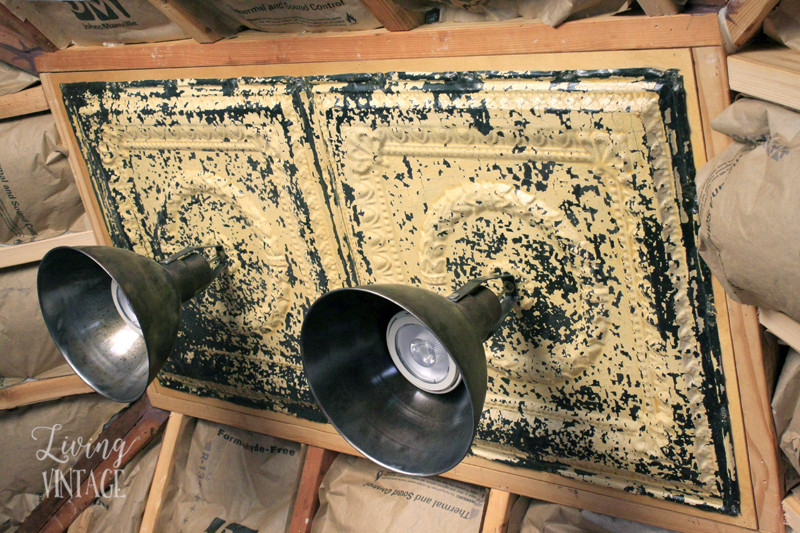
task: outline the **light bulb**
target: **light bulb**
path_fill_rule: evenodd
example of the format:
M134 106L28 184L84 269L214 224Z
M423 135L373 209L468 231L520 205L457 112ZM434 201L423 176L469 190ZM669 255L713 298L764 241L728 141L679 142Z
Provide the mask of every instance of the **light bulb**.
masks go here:
M410 343L409 348L411 355L416 362L425 367L430 367L434 365L436 361L436 355L435 350L432 344L425 340L420 338L416 338Z
M116 281L112 279L111 288L112 298L115 306L120 316L125 322L129 326L138 334L142 336L142 330L140 324L129 300L121 288Z
M392 359L400 373L413 384L423 390L435 393L444 393L453 390L460 382L461 376L451 356L433 332L418 319L406 311L401 311L391 319L387 328L387 344Z

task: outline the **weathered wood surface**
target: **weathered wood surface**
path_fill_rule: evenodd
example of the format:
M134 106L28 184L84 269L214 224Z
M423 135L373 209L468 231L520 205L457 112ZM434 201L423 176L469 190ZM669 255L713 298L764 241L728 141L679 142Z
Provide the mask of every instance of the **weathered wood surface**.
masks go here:
M717 46L722 43L716 15L677 15L670 17L630 17L589 19L567 22L555 28L536 22L512 21L481 24L446 24L426 25L408 32L389 32L385 30L292 36L261 34L257 32L246 32L234 38L203 45L190 41L135 45L111 48L97 47L76 47L39 57L36 66L43 72L52 72L244 65L285 64L327 61L358 61L388 59L453 57L564 52L682 48L697 46Z
M27 382L0 389L0 411L69 396L94 392L78 375L67 376Z

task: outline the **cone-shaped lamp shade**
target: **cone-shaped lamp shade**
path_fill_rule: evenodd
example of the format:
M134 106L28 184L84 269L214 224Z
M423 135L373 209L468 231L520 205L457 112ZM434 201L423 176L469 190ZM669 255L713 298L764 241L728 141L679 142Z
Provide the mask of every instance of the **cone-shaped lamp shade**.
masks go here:
M37 282L41 310L48 329L57 346L78 375L97 392L114 401L131 402L141 397L170 354L178 331L181 305L214 278L215 274L201 254L194 254L167 266L130 251L109 247L93 246L89 247L59 247L48 252L40 263Z
M333 291L319 298L309 310L302 326L301 351L306 376L316 400L330 421L343 437L367 457L392 470L415 475L436 475L457 466L469 450L481 415L487 387L487 373L483 342L489 335L501 316L501 306L497 296L486 287L479 287L457 302L425 290L403 285L373 285ZM400 371L390 352L389 344L403 337L390 324L396 317L409 320L418 331L427 330L418 342L427 347L417 352L422 365L435 368L434 357L427 361L424 356L435 353L449 355L461 378L453 388L443 386L436 393L421 388Z

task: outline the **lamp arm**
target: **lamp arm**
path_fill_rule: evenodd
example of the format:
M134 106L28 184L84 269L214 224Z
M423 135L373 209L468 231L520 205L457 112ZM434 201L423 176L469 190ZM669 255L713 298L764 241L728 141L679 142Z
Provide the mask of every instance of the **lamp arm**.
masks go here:
M502 323L512 310L519 297L517 289L517 284L514 275L507 272L503 272L495 275L476 278L470 280L447 298L455 303L464 298L487 281L498 279L502 279L504 295L500 300L501 308L501 314L499 319L490 329L486 338L490 338L499 328Z

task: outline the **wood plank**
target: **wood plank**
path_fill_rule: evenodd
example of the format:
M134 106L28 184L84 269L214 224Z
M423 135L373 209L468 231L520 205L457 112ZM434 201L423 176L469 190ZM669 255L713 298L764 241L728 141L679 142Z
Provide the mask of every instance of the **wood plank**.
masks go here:
M580 508L666 528L695 533L745 532L754 530L754 516L728 516L713 512L707 512L692 507L567 478L559 475L515 467L475 457L468 457L456 468L441 476L547 501ZM361 456L330 425L314 423L287 415L243 407L219 400L198 397L164 388L154 381L148 390L148 396L156 407L223 424L356 456Z
M712 159L729 145L731 141L729 137L716 131L711 127L710 122L728 106L731 100L725 50L721 47L699 47L692 50L695 66L695 70L706 155L708 160Z
M759 308L759 321L766 329L790 346L796 351L800 352L800 324L786 315L778 311L764 308Z
M287 533L310 533L313 520L319 507L319 488L324 477L338 454L337 452L309 445L306 452L301 477L289 527Z
M779 467L777 444L770 404L772 390L767 385L767 369L758 331L753 331L753 319L744 319L742 306L728 298L718 281L714 280L714 295L725 376L737 376L726 380L729 412L731 416L734 452L736 458L742 501L742 514L754 513L758 520L756 526L760 531L783 532L782 522L776 515L783 489L782 471ZM730 145L731 139L712 130L710 122L730 104L730 91L726 90L725 52L718 48L699 48L693 50L706 154L709 160Z
M153 480L148 497L139 533L155 533L156 524L166 499L174 470L173 466L178 446L192 418L178 413L172 413L166 427Z
M86 231L84 232L68 233L60 236L18 245L4 246L0 247L0 269L13 266L34 262L41 260L48 251L59 246L89 246L98 244L92 231Z
M636 0L647 16L664 16L677 15L679 12L679 8L673 0Z
M537 22L521 21L474 24L461 23L425 25L408 32L394 33L383 30L356 32L304 34L297 36L244 32L231 39L203 45L190 41L111 47L76 47L40 56L36 63L41 72L55 72L239 65L289 64L325 61L360 61L376 59L389 59L482 56L585 51L660 49L696 46L719 46L721 41L716 15L678 15L670 17L610 17L569 21L556 28Z
M40 80L55 122L61 142L65 144L69 152L68 161L85 210L91 225L96 243L102 245L111 245L111 240L101 214L98 202L90 183L88 169L82 156L63 103L60 88L54 84L48 74L41 74Z
M0 60L27 71L36 73L36 69L34 61L36 57L44 52L51 52L57 49L35 26L28 21L22 21L3 5L0 3Z
M0 96L0 119L4 119L14 117L45 111L49 109L45 95L40 85L17 93Z
M763 514L770 514L769 503L762 497L763 487L771 481L765 477L759 454L750 454L745 416L752 416L753 410L743 411L741 389L751 385L745 376L745 383L740 382L741 377L738 372L729 316L727 296L720 283L714 278L713 286L723 370L726 376L736 376L736 379L726 379L726 389L731 420L733 444L739 482L743 515L757 517ZM724 47L705 47L693 49L702 127L705 144L705 155L708 161L724 150L731 142L730 138L713 130L710 122L731 103L731 95L728 85ZM760 421L754 421L751 426L759 427ZM758 496L754 488L758 484ZM750 526L758 527L758 522ZM695 148L695 155L700 151Z
M132 404L114 418L96 440L108 439L112 443L128 434L145 415L153 409L148 398L144 397ZM69 499L65 494L58 498L53 494L43 499L19 527L16 533L38 533ZM72 467L73 470L94 471L101 463L103 459L101 454L93 454L90 458L83 454Z
M68 396L90 393L95 392L79 376L75 375L26 382L0 389L0 411L51 400Z
M785 523L791 527L795 532L800 531L800 500L794 493L790 493L783 501L783 506L785 518Z
M112 454L98 465L93 471L96 489L91 489L92 478L88 476L83 476L86 480L80 487L50 518L39 533L64 533L78 517L96 498L96 494L104 493L115 479L115 471L123 468L160 434L167 422L170 414L152 407L147 410L133 428L122 439L124 450L123 454Z
M758 530L773 533L785 532L781 504L784 494L783 468L771 409L772 387L769 376L769 369L774 365L768 360L770 355L764 353L761 332L756 309L750 306L745 306L728 297L727 301L744 422L758 521Z
M727 63L730 86L732 90L772 102L800 110L800 53L786 47L771 46L746 50L727 57Z
M487 501L483 523L481 527L481 533L506 533L508 528L510 515L514 504L519 496L502 490L494 489L490 489Z
M405 31L410 30L424 24L425 20L425 12L412 11L405 8L400 5L394 0L360 0L383 26L387 31Z
M720 24L722 28L723 44L729 53L733 53L744 45L761 30L763 21L772 9L778 4L779 0L730 0L728 4L720 10L719 15Z
M195 41L199 43L209 43L216 42L224 37L214 31L189 10L178 0L148 0L152 5L178 26Z

